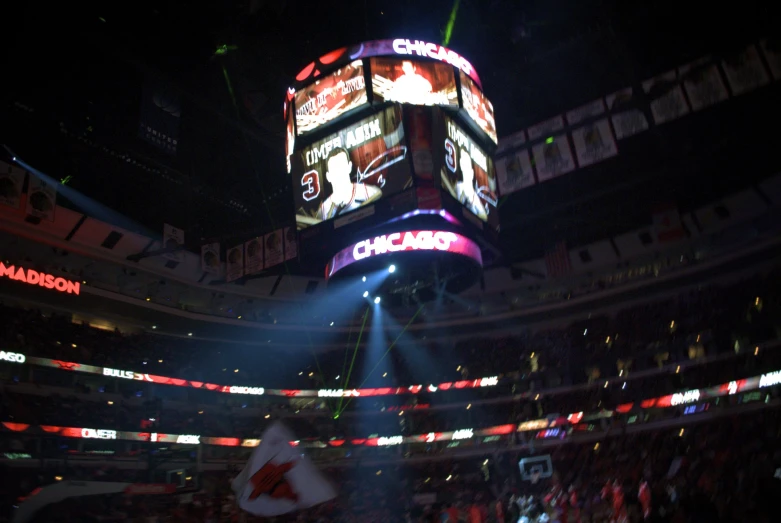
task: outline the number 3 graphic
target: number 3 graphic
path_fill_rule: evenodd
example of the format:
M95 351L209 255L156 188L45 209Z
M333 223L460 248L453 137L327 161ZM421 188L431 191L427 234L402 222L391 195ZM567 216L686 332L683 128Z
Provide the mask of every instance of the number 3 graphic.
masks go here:
M446 139L444 145L446 152L445 160L448 168L451 172L456 172L456 149L454 144L450 139Z
M302 197L307 201L311 201L319 196L321 190L320 186L318 173L315 169L306 173L302 176L301 183L302 188L306 188L302 193Z

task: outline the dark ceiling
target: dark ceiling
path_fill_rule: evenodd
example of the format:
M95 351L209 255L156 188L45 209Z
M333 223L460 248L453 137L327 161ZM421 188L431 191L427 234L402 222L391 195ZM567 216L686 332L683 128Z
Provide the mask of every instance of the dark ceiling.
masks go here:
M701 2L593 0L420 0L333 2L302 0L197 1L109 2L98 5L20 3L7 21L5 87L9 87L3 107L15 129L2 140L27 161L58 178L72 174L71 187L137 220L140 227L157 233L165 221L187 229L194 248L202 238L220 238L227 242L284 224L292 217L292 200L284 171L281 111L284 90L301 67L326 51L364 40L403 36L442 43L454 5L458 5L449 46L469 58L481 75L485 92L494 101L500 137L709 53L718 54L777 30L778 12L771 2L751 0L725 5ZM183 97L181 145L176 157L163 154L135 140L141 86L149 77L172 84ZM566 206L570 223L554 227L566 236L580 223L588 207L581 188L562 181L505 203L506 229L515 239L528 215L525 198ZM601 223L615 224L619 210L595 219L596 230L569 239L574 243L612 231ZM513 258L540 252L549 233L534 225L541 236L524 240L531 250L513 253ZM622 194L626 212L638 209ZM214 56L221 45L231 46L226 55ZM556 217L547 213L543 221L556 225ZM581 196L580 204L566 204L573 195ZM624 193L643 191L631 185Z

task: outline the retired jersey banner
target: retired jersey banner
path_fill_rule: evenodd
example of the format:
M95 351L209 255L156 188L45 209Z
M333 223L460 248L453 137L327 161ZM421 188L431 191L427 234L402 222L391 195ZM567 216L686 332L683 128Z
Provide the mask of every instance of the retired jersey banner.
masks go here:
M697 111L726 100L729 95L718 68L715 63L708 63L710 59L703 59L681 67L678 70L693 110Z
M163 244L164 249L180 249L173 252L164 253L163 257L169 260L181 262L183 258L184 234L183 230L175 227L164 223Z
M20 209L21 197L26 171L1 162L0 163L0 204L8 206L16 209Z
M603 119L587 124L572 131L572 137L578 161L578 165L582 168L614 156L618 155L618 149L607 119Z
M263 238L259 237L244 242L244 274L248 275L258 273L262 271L264 267L264 259Z
M269 517L285 514L304 509L323 503L336 497L335 489L312 463L297 449L290 444L297 439L289 430L277 421L262 434L260 444L256 448L244 468L233 481L231 486L236 495L236 500L242 509L254 515Z
M504 196L533 185L536 184L530 156L529 150L525 148L498 159L497 157L495 164L496 164L497 179L500 195Z
M568 124L571 126L577 125L582 121L591 118L597 117L605 112L605 104L604 99L600 98L589 103L567 112L565 116Z
M229 249L226 254L226 281L229 282L234 281L240 278L244 275L244 245L240 244Z
M211 243L209 244L202 245L201 250L201 262L202 270L207 273L213 275L219 275L221 271L220 256L220 243Z
M722 67L726 76L733 94L736 95L744 94L769 83L769 77L761 60L756 46L751 45L739 53L733 54L722 61Z
M278 229L264 236L265 252L265 267L268 268L279 264L284 261L283 248L284 250L282 229Z
M284 230L284 259L288 260L296 258L298 253L297 250L297 233L296 228L290 227L286 227Z
M644 113L634 106L635 97L631 87L612 93L606 97L606 103L611 114L611 121L615 130L616 138L620 140L627 138L648 130L649 124Z
M668 122L681 117L689 113L689 108L683 93L683 91L677 80L677 72L673 70L643 82L643 88L645 92L651 100L650 106L654 121L658 125Z
M48 181L37 175L30 173L27 203L26 208L27 214L41 219L50 221L54 221L56 204L57 189L55 183Z

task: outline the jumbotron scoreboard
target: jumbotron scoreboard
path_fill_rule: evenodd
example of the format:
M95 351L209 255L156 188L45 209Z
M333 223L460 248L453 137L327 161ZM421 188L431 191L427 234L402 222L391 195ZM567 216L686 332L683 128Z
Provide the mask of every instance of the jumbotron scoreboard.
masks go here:
M399 269L386 285L389 294L414 294L421 300L433 299L439 288L455 293L477 282L484 265L494 263L500 254L495 244L498 233L497 190L493 160L497 137L492 103L483 95L479 74L466 58L437 44L415 40L399 39L367 42L329 52L302 69L285 100L287 170L292 178L296 221L300 236L300 260L304 266L332 281L354 278L393 265Z

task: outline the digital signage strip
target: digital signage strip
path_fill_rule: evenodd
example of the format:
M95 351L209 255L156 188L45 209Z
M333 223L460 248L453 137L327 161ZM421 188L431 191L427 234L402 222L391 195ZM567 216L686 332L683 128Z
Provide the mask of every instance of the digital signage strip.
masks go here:
M507 424L481 429L466 428L445 432L431 432L409 436L396 435L387 437L357 438L325 441L311 440L291 441L291 445L311 448L340 447L344 445L378 447L417 443L429 443L443 441L465 441L483 437L502 436L517 432L537 432L537 438L557 437L566 435L566 431L549 429L579 425L584 422L610 418L627 413L637 406L644 409L693 405L700 401L761 389L781 384L781 370L749 378L731 381L717 386L680 392L660 397L618 405L613 412L604 410L592 413L577 412L554 419L544 418L526 421L519 424ZM32 428L39 430L42 435L49 434L72 438L110 440L139 441L170 444L257 447L261 439L244 439L233 437L213 437L138 431L120 431L104 429L42 425L38 426L15 422L2 422L2 428L12 432L26 432ZM684 414L701 412L695 409Z

